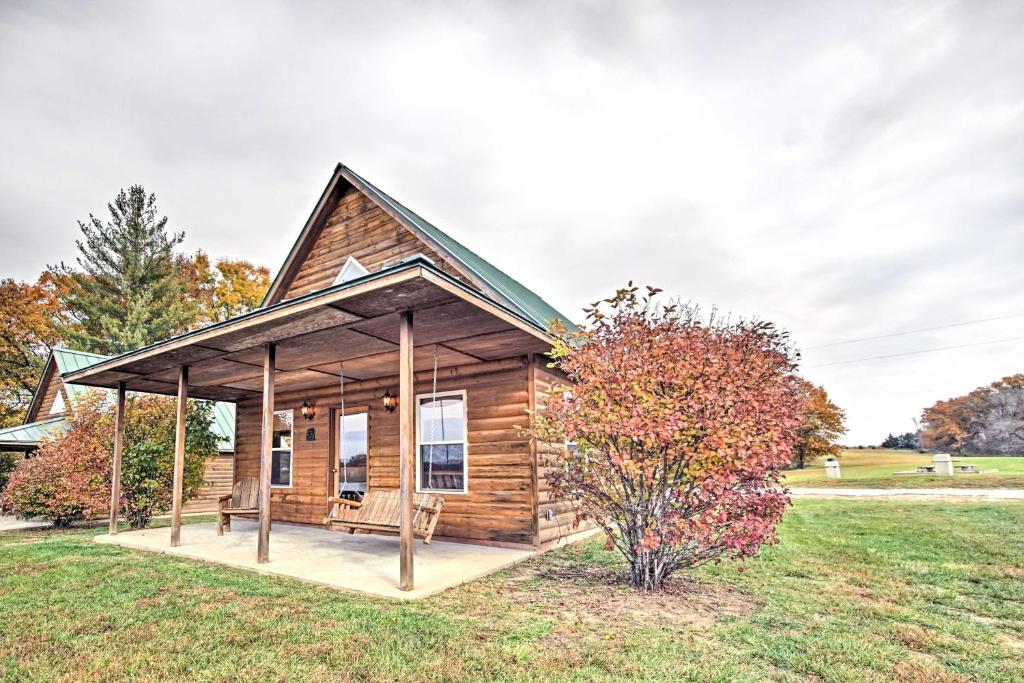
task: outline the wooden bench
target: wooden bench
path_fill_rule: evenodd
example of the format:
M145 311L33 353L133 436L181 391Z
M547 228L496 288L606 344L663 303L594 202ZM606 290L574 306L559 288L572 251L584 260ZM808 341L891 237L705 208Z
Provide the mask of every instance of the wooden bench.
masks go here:
M218 499L218 535L223 535L225 527L230 532L230 520L232 515L258 515L258 497L259 491L258 478L243 478L234 484L231 494L222 496Z
M398 533L400 529L400 499L398 490L373 490L360 502L330 496L331 509L324 521L325 528L337 530L346 530L351 534L357 531ZM444 501L440 495L420 493L413 496L413 531L414 537L422 538L425 544L430 544Z

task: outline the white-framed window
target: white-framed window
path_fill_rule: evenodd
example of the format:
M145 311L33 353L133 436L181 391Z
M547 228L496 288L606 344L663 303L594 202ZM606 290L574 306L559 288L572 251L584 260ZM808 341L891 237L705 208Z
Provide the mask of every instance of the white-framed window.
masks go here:
M369 271L356 259L350 255L339 272L333 284L337 285L357 278L369 274Z
M468 493L468 461L466 392L462 390L417 395L417 453L416 466L417 492Z
M290 488L292 483L293 427L293 410L283 410L273 412L271 479L271 486L277 488Z
M63 414L66 410L65 402L62 393L59 389L56 393L55 398L50 409L49 415Z

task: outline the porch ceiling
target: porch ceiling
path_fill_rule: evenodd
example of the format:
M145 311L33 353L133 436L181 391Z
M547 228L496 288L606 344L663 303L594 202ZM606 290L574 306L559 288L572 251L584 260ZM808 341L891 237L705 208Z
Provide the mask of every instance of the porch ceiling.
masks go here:
M275 386L277 392L306 389L337 383L343 361L346 379L362 380L398 374L399 312L414 312L415 364L420 370L432 366L433 344L438 344L438 367L448 367L498 359L533 352L546 352L551 346L547 335L531 323L419 259L306 296L287 301L63 375L68 382L111 388L124 381L129 391L176 395L178 367L188 364L190 397L235 401L261 394L263 343L273 342L277 344Z

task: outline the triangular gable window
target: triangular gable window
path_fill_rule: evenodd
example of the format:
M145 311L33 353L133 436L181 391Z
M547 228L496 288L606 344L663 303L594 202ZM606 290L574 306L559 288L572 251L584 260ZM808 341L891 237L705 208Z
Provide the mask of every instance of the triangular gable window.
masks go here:
M369 274L369 271L353 257L349 256L333 284L337 285L357 278Z
M62 393L59 390L56 394L54 401L49 412L50 415L61 414L65 412L65 404Z

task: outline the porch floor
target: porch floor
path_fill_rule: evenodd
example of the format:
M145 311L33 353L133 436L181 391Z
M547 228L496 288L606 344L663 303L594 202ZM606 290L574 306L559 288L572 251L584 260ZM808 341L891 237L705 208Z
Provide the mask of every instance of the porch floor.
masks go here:
M263 574L287 577L336 589L395 599L411 599L420 598L499 570L533 555L533 551L491 547L434 540L429 546L416 539L414 547L414 591L399 590L399 539L395 536L344 533L315 527L275 522L270 535L270 561L264 565L256 562L257 526L253 521L237 519L232 521L233 530L217 537L215 523L190 524L182 527L180 547L170 547L170 528L162 528L122 532L114 536L106 534L95 537L96 542L153 551L251 570Z

